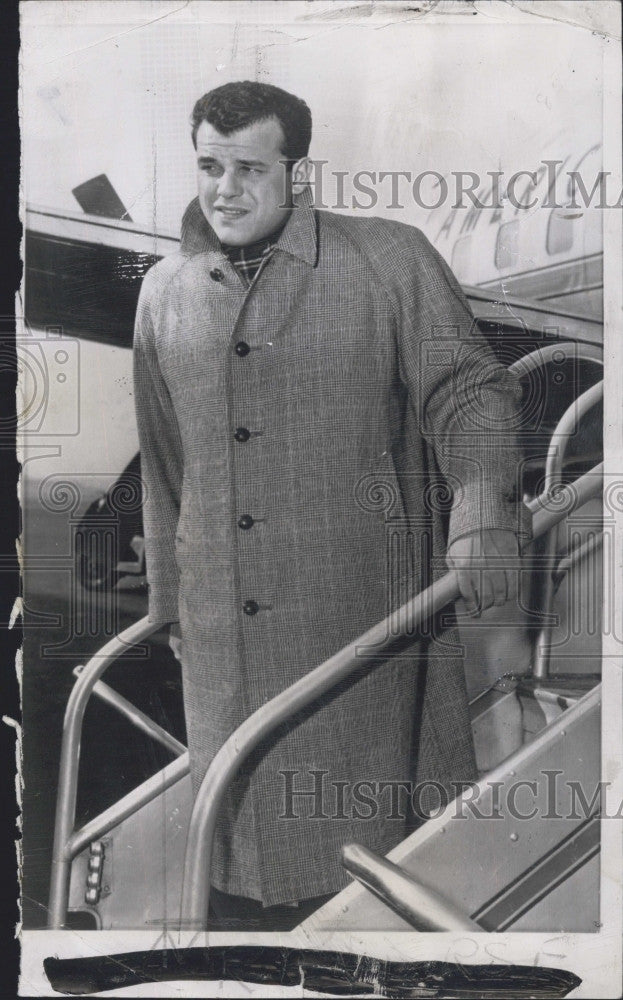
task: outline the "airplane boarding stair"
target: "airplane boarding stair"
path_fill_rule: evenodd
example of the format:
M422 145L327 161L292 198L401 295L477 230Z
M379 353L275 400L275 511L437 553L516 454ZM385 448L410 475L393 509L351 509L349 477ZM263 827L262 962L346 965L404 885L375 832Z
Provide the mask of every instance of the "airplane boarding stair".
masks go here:
M599 620L587 644L585 631L570 628L569 609L600 575L602 532L595 529L596 505L602 493L602 468L597 465L570 484L561 485L566 434L599 401L601 389L597 385L584 392L560 421L547 457L543 492L530 501L535 541L543 538L539 566L546 565L544 623L537 638L531 673L504 676L471 700L472 723L481 779L414 831L383 860L358 845L343 845L343 864L356 880L299 926L313 930L448 929L589 931L599 925L599 813L600 743ZM100 679L110 663L132 644L141 642L158 628L144 618L109 643L81 670L67 707L61 760L49 922L49 927L78 926L84 916L100 928L204 928L207 914L212 841L219 805L230 781L253 748L273 729L363 664L356 648L391 643L383 621L252 714L226 742L214 759L193 805L186 748L113 691ZM81 829L75 829L76 798L82 718L92 691L169 749L176 759ZM449 573L413 600L401 620L420 624L458 596L455 573ZM544 349L536 359L522 358L522 367L544 363Z

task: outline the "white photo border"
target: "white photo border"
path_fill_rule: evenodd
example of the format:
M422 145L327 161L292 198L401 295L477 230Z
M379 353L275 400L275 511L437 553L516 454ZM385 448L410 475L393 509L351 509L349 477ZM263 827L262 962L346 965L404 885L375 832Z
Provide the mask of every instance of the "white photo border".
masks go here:
M569 997L577 998L621 996L623 924L623 841L620 821L605 818L602 822L601 927L591 934L484 933L471 935L448 933L330 933L304 937L297 931L287 934L181 934L178 940L180 947L250 943L295 948L354 952L392 961L447 961L467 966L477 964L549 966L574 972L583 982ZM623 489L622 403L623 395L623 339L621 335L622 297L621 281L623 229L620 210L604 211L605 488L617 484ZM602 765L610 813L616 812L623 800L623 770L621 762L623 739L623 647L617 637L623 633L623 511L616 512L615 544L617 573L614 592L603 589L608 620L615 622L613 634L603 636ZM22 947L20 996L50 996L50 984L43 970L44 957L99 956L153 948L159 935L155 932L61 931L21 930ZM566 18L581 30L599 32L598 17L591 3L489 3L465 4L460 1L453 6L420 3L429 24L466 22L468 13L474 31L492 19L511 25L536 17L551 23ZM611 172L614 189L622 190L621 157L621 61L619 38L603 33L604 128L604 170ZM130 22L138 13L147 20L168 16L172 23L189 23L218 7L221 18L227 5L229 17L254 16L258 3L218 4L211 2L185 5L166 3L127 3L123 18ZM203 997L217 985L201 982L150 984L98 994L102 996L153 997L160 996ZM220 985L218 996L266 996L264 987L230 982ZM103 16L107 3L88 5L72 1L63 4L67 20L92 17L87 7ZM24 21L52 17L56 4L38 0L23 6ZM311 5L302 0L277 5L272 0L260 6L278 8L282 19L297 6L330 8L328 3ZM302 994L290 988L273 986L270 995L288 997ZM359 4L336 4L347 19ZM615 5L608 1L610 24ZM406 29L409 18L406 4L403 15ZM393 17L388 4L377 4ZM265 9L261 20L270 19Z

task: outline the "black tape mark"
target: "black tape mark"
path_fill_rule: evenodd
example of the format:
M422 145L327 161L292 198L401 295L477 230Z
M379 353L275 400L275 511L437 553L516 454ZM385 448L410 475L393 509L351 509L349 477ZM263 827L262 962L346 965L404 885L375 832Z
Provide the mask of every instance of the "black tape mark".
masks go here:
M302 950L261 946L230 946L207 948L169 949L84 958L59 959L52 957L44 959L44 970L54 990L65 994L82 995L154 982L185 980L232 981L266 985L299 986L321 993L347 997L354 994L404 1000L412 998L457 998L525 1000L529 998L562 998L582 983L580 978L567 970L509 965L461 965L445 962L389 962L376 958L341 952Z

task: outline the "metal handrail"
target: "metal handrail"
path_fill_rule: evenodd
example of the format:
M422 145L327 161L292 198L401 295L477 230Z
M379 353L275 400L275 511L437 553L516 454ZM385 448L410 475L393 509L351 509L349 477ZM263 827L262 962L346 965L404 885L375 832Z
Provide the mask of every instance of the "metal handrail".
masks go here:
M48 921L49 928L63 927L66 916L69 892L70 867L73 856L70 845L75 823L79 758L82 724L87 704L94 687L107 668L131 646L140 642L161 628L162 624L155 624L144 617L107 643L99 653L89 661L72 689L65 712L59 771L59 783L57 800Z
M99 839L127 818L187 776L190 772L189 755L187 750L183 755L173 761L100 814L72 834L67 845L67 852L72 859L93 841Z
M570 437L580 421L603 397L603 381L600 381L587 390L570 405L561 418L550 441L546 462L544 485L544 493L549 494L560 483L565 455ZM542 557L546 572L542 600L542 610L544 623L537 641L533 671L535 677L544 681L548 676L551 644L554 626L552 611L555 589L554 572L559 543L559 524L548 533Z
M213 759L203 779L194 804L188 831L183 882L180 926L184 929L201 930L205 928L208 911L210 886L209 882L216 821L223 797L235 773L254 748L290 716L306 707L345 678L373 663L378 663L380 652L389 652L402 640L402 635L392 634L391 623L396 620L409 623L409 628L417 628L429 617L460 596L456 571L451 571L404 605L396 616L392 614L251 714L225 742ZM562 519L601 490L603 467L601 463L570 486L563 487L554 500L556 509L547 508L552 499L550 495L542 495L534 505L533 540L548 531ZM361 649L374 650L366 655Z
M543 492L549 492L560 482L567 445L570 437L576 429L579 422L593 406L603 399L603 380L588 389L571 404L560 419L550 441L546 462Z
M71 860L91 841L99 837L189 773L188 755L181 757L141 786L140 794L133 792L78 830L74 830L81 727L88 700L101 676L118 656L162 627L161 623L151 623L146 616L112 640L86 664L70 695L65 714L56 815L48 926L56 929L64 926L68 903ZM209 813L215 813L230 779L256 743L284 719L337 683L344 676L365 665L365 660L355 652L361 644L388 638L390 621L389 617L253 714L228 740L214 760L202 783L191 817L185 864L183 913L188 912L196 927L203 926L208 904L208 876L201 877L211 866L212 840L201 842L202 832L214 828ZM533 514L533 538L548 531L574 508L580 506L601 489L602 466L598 465L570 487L563 487L564 497L544 495L527 505ZM428 616L459 596L456 575L451 571L402 609ZM221 771L223 759L228 761L227 771ZM199 869L191 863L194 850ZM413 618L401 616L400 620L413 623ZM350 653L352 658L344 663L344 656ZM379 649L377 645L373 656L377 660ZM202 899L202 886L205 890L205 905ZM398 642L400 637L393 635L392 642Z
M93 694L125 718L136 728L163 746L176 757L184 755L187 751L187 747L156 722L108 685L99 680L92 689ZM84 670L84 666L77 666L73 672L76 677L80 676Z
M558 361L557 355L566 350L571 350L576 360L593 362L599 364L603 367L603 350L594 345L570 341L560 341L547 344L520 358L510 366L509 370L515 373L520 378L546 364Z
M573 549L558 562L555 575L555 583L556 589L559 587L565 575L568 573L582 561L595 554L597 550L603 546L603 531L598 534L590 534L588 538L582 543Z
M603 381L593 386L573 402L564 413L551 438L546 460L544 491L547 496L560 481L565 455L570 436L580 420L603 396ZM551 566L551 571L546 574L542 605L544 624L536 644L535 661L533 671L535 676L543 680L548 676L553 623L550 619L555 592L554 567L559 541L559 530L557 524L547 537L543 560L545 567ZM569 341L548 344L521 358L510 367L520 377L548 363L556 363L561 352L571 349L576 360L593 362L603 367L603 351L594 345L578 344Z
M214 826L209 814L216 811L231 777L254 746L281 721L323 693L356 668L365 666L365 658L356 654L360 644L385 641L389 632L387 619L254 713L227 741L214 759L201 787L191 818L186 855L183 912L206 914L208 901L208 877L202 878L202 871L211 868L212 841L201 842L202 831ZM74 831L81 728L87 702L100 678L113 661L132 645L148 637L162 627L143 618L107 644L102 651L88 662L72 691L65 714L56 816L49 912L49 927L58 929L64 925L68 902L71 861L87 843L115 826L139 807L157 796L165 786L158 775L145 784L140 802L133 793L79 830ZM580 506L601 487L601 465L565 489L568 495L572 488L571 503L557 496L554 510L546 508L551 496L546 494L527 505L534 514L533 537L538 537L568 514L570 506ZM440 609L458 596L457 576L452 571L402 609L419 615L416 623ZM188 774L187 756L175 762L167 787ZM205 885L205 906L188 887ZM206 790L216 775L218 779L206 803ZM192 864L193 850L200 867L198 874ZM401 621L415 622L411 617L400 617ZM202 927L204 918L199 916L197 925ZM381 647L376 645L375 660ZM352 659L343 662L350 652ZM392 643L401 638L393 635ZM228 765L221 771L224 760ZM207 828L205 815L208 810Z
M416 880L412 875L396 864L375 854L363 845L355 843L342 847L342 863L346 870L387 906L420 931L459 931L477 932L485 929L470 917L463 914L454 903Z

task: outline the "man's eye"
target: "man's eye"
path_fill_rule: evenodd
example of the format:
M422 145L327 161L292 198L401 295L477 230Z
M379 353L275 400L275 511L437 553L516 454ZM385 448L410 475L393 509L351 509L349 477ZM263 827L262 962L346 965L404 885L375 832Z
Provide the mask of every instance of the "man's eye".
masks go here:
M261 172L258 168L250 166L242 165L240 168L241 172L249 174L254 174L252 175L258 174Z
M219 173L219 169L216 164L203 164L201 168L202 171L207 173L211 175L216 175Z

